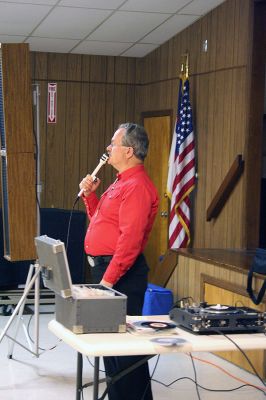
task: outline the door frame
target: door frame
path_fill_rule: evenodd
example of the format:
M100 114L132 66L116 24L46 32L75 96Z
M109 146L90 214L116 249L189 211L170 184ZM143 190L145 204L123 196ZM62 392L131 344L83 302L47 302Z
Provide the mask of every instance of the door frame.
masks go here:
M141 112L141 122L144 127L144 119L147 118L166 117L170 119L169 136L169 155L170 153L171 145L172 141L173 129L173 110L169 109L165 110L161 110L151 111ZM168 210L168 224L166 235L167 233L167 244L169 240L169 219L170 203L168 200L168 204L166 209ZM154 268L151 272L151 276L155 274L155 270ZM165 193L161 193L161 195L165 195ZM167 247L166 251L168 249L168 245ZM157 264L155 267L157 268ZM165 190L166 192L166 187ZM169 196L164 196L167 197Z
M144 125L144 118L160 117L165 116L170 116L170 123L172 127L173 123L173 110L171 109L167 109L163 110L149 111L141 112L141 124Z
M143 127L144 125L144 119L147 118L160 117L169 116L170 118L170 126L172 129L172 131L169 132L170 138L170 147L169 152L171 149L172 138L171 134L173 132L173 110L171 109L164 109L166 110L161 110L149 111L141 112L141 123ZM170 207L170 202L168 205L168 213L169 215ZM168 226L169 224L169 219L168 221Z

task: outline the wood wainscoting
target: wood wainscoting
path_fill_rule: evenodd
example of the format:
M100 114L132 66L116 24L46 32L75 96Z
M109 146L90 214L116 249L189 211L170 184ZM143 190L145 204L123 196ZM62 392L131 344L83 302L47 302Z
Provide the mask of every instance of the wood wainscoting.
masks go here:
M167 286L168 288L172 289L174 294L177 299L188 297L192 297L194 302L198 303L202 301L206 301L210 304L224 304L232 306L246 306L266 312L266 297L259 306L255 306L246 292L247 278L248 271L255 251L219 249L181 249L177 251L178 255L178 264ZM259 374L265 378L266 355L264 351L250 351L245 353L247 354ZM249 371L253 372L247 361L239 351L218 353L216 354L236 364ZM256 275L254 281L255 291L258 291L264 280L262 276Z
M244 306L262 311L266 311L265 303L256 306L245 293L241 294L242 288L238 286L234 286L233 291L229 289L225 289L227 282L213 279L203 274L201 278L203 283L202 287L204 291L204 300L211 304L221 304L237 306L239 307ZM235 351L231 352L217 352L218 355L247 370L253 373L255 373L244 356L240 351ZM244 351L260 375L261 376L265 375L265 352L260 350Z

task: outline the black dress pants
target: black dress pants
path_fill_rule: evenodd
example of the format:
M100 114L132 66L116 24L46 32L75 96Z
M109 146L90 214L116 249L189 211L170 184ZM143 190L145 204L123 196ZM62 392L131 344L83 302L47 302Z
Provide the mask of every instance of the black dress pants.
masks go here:
M127 315L141 315L148 278L148 267L144 256L140 255L136 260L134 264L126 274L114 285L114 289L126 295L127 295ZM120 379L115 383L111 385L108 391L109 400L152 400L152 395L149 371L148 362L146 362ZM118 357L104 357L105 372L109 378L124 370L139 361L143 359L143 356L120 356ZM101 280L108 266L108 263L104 263L90 269L93 283L99 283Z

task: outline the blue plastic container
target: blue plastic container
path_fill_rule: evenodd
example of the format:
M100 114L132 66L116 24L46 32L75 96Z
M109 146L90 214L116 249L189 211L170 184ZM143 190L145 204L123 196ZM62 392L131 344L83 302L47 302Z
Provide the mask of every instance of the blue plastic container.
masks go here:
M171 290L153 284L149 284L145 293L144 302L142 313L142 315L167 315L172 307L173 305L173 294Z

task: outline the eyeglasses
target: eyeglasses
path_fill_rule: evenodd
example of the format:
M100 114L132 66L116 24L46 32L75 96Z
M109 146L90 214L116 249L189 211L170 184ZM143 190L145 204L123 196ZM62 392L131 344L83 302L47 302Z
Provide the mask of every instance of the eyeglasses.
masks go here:
M131 147L129 146L122 145L120 144L111 143L107 146L109 147L113 147L111 148L116 147Z

